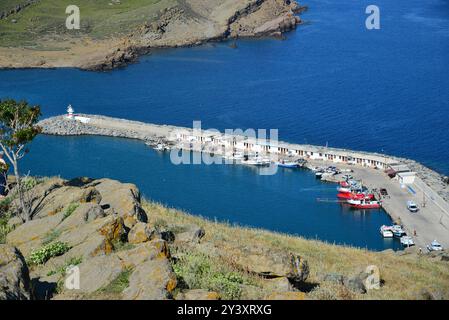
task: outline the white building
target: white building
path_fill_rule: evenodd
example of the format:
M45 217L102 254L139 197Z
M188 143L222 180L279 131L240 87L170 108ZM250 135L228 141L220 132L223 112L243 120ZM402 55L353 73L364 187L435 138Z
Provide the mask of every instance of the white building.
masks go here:
M408 185L409 184L413 184L415 180L416 174L415 172L402 172L397 174L398 179L400 184L404 184Z

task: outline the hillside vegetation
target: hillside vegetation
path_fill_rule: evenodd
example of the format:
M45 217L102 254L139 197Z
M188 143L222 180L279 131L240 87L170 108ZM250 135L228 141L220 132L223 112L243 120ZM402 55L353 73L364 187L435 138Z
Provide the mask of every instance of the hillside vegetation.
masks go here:
M82 0L74 1L68 0L2 0L0 10L0 67L14 68L33 67L45 68L52 67L76 67L86 69L107 70L128 64L136 60L139 55L148 53L154 48L198 45L208 41L215 41L238 37L272 36L281 37L282 33L294 29L300 22L299 17L294 15L303 9L294 1L272 0ZM80 10L80 30L68 30L65 23L67 18L66 9L70 5L77 5ZM20 5L20 10L10 10Z
M9 19L0 20L0 46L27 47L40 46L45 38L67 38L88 35L95 39L101 39L123 35L132 30L145 21L156 20L158 11L171 5L175 5L177 0L122 0L118 2L109 0L79 0L75 3L81 10L81 29L77 31L67 30L64 25L67 17L66 10L67 6L75 4L73 0L42 0L27 7ZM22 0L2 0L0 6L0 12L12 8L16 5L25 2ZM56 49L50 46L46 49Z
M390 250L383 252L374 252L364 249L330 244L315 240L310 240L299 237L262 230L223 223L219 223L149 202L145 202L144 208L152 213L150 223L165 224L197 224L203 226L206 231L206 235L201 244L195 247L191 254L206 253L210 257L220 254L221 258L210 258L212 264L221 265L224 260L233 261L234 248L243 253L245 247L265 248L269 251L286 251L298 253L307 260L310 268L310 274L306 285L301 288L307 292L306 297L310 299L406 299L449 298L449 262L440 260L440 256L434 257L430 255L418 255L414 250L396 253ZM348 277L365 269L368 265L376 265L380 271L382 283L380 290L371 290L365 294L357 293L334 280L340 275ZM261 291L260 296L266 296L267 292Z
M32 221L24 223L15 215L14 192L0 203L0 272L8 275L0 279L0 298L37 299L282 299L449 299L449 257L446 253L432 254L419 254L413 250L396 253L392 251L374 252L362 249L335 245L288 235L212 221L141 199L137 186L108 179L95 179L82 178L68 181L57 178L36 179L30 189L35 214ZM81 274L80 288L73 290L64 286L67 268L77 266ZM377 266L381 275L374 283L379 283L379 288L372 288L367 281L367 266Z

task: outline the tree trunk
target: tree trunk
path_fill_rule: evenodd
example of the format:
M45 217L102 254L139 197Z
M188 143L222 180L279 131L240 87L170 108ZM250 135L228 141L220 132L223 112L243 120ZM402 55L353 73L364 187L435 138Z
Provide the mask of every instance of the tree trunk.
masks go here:
M22 182L19 171L17 158L13 155L13 164L14 172L16 179L16 185L18 192L19 201L21 213L20 216L23 222L27 222L31 219L31 215L30 208L26 205L25 200L25 196L23 188Z

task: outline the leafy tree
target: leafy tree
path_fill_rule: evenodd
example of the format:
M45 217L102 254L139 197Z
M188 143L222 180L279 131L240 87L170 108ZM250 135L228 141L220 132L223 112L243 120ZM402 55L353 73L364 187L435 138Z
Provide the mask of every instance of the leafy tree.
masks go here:
M11 163L13 167L16 180L16 188L18 196L19 206L18 213L21 219L25 222L32 219L32 211L31 204L26 201L26 189L19 171L19 161L28 153L27 144L33 140L37 134L41 133L41 128L37 125L41 112L39 106L30 106L27 102L23 101L18 102L11 99L0 100L0 147Z

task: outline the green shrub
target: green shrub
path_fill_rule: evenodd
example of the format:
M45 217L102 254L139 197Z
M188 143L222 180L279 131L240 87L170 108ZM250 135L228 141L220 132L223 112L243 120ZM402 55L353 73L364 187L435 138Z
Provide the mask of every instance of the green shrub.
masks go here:
M6 197L0 201L0 216L9 212L11 206L12 198L10 197Z
M185 253L179 260L174 263L173 268L178 280L180 281L180 285L192 289L205 289L218 292L224 299L239 299L241 294L241 285L249 282L244 276L236 272L224 269L223 265L219 263L213 263L209 257L203 254L189 252L191 253Z
M32 189L37 185L40 183L38 179L34 177L29 176L22 178L22 183L25 190L28 191Z
M12 226L8 225L8 222L10 218L10 214L7 212L5 213L0 213L0 244L1 244L5 243L7 234L13 230L15 228Z
M124 289L126 289L129 285L129 278L132 272L132 268L130 268L123 271L118 275L116 279L115 279L105 287L99 290L103 293L113 294L117 294L122 293Z
M53 257L59 256L67 252L70 248L66 243L58 242L60 241L48 244L37 250L33 250L30 255L28 261L32 265L36 265L43 264Z
M6 225L0 224L0 244L4 244L6 242L6 238L7 234L13 230L14 228L15 227L5 224Z
M77 203L70 203L66 209L63 215L62 221L63 220L64 220L70 216L79 206L79 204Z

